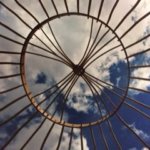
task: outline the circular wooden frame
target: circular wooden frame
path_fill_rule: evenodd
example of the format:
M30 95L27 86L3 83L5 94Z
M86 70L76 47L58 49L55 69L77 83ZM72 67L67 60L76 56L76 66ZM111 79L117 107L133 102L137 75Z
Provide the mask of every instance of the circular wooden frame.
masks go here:
M74 127L78 128L83 127L87 127L89 126L98 124L104 121L115 114L121 106L123 103L126 97L128 90L128 88L130 80L129 62L128 58L127 53L123 44L121 40L115 31L104 22L101 20L93 16L82 13L70 12L69 14L67 13L60 14L49 18L40 23L30 32L25 41L22 49L20 63L21 64L20 67L21 77L24 89L30 101L34 106L43 116L56 123L60 125L63 125L69 127ZM32 95L32 93L29 89L29 87L26 80L25 71L25 56L27 47L30 40L37 30L39 29L47 23L55 19L57 19L66 16L73 16L71 15L78 16L82 16L94 19L100 22L106 26L116 37L120 43L125 54L126 60L127 58L128 74L127 76L128 80L127 87L125 91L125 93L121 100L121 103L116 108L113 112L108 115L105 116L96 121L87 123L78 124L74 124L66 122L57 118L53 117L40 107L39 104L37 104Z

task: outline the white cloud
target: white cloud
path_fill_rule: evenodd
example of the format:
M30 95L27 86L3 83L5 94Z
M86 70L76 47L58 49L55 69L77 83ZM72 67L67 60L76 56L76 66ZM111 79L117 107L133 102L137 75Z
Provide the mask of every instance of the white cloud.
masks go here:
M74 139L72 143L72 150L77 150L81 149L81 147L80 140L81 142L80 137L79 137L75 139ZM85 150L89 150L89 147L87 146L87 142L85 138L83 136L83 146Z
M39 123L37 124L33 124L31 125L27 128L25 128L21 131L19 133L15 139L11 143L7 148L7 149L12 150L16 149L20 149L23 144L30 136L38 126L39 124ZM46 135L48 131L52 124L48 119L43 125L41 128L28 144L25 149L28 150L33 149L31 150L36 150L38 146L39 147L40 147L43 141L43 139ZM58 125L55 125L46 142L44 146L44 149L47 150L51 147L51 149L56 149L61 131L61 129L62 127ZM60 149L61 150L67 150L68 148L69 143L70 139L70 128L64 128L64 130L61 142ZM81 148L80 141L81 143L80 137L80 133L79 129L74 129L74 135L76 136L73 136L72 141L71 149L74 150L80 150ZM83 135L83 145L85 150L89 150L88 146L87 145L87 141Z
M138 150L138 148L134 147L132 148L128 149L130 150ZM144 147L140 150L150 150L148 148Z
M134 147L132 148L128 149L130 150L138 150L138 148ZM140 150L150 150L148 148L144 147Z
M139 136L143 139L147 141L149 141L150 139L150 135L146 133L142 130L137 128L136 127L135 123L131 124L128 126Z
M91 101L92 100L85 96L79 96L77 95L73 97L69 97L69 99L67 103L68 107L75 109L78 113L79 112L89 113L89 111L91 111L95 113L98 113L97 106L96 104L93 105ZM75 99L75 103L74 101L73 99Z
M147 81L140 79L131 79L130 86L131 87L137 88L145 90L149 90L148 89L150 86L150 85L149 81ZM149 68L140 68L136 69L131 72L131 76L134 77L136 77L148 79L150 78L150 75ZM142 65L149 65L150 58L148 54L146 55L144 55L144 59L143 60ZM139 91L131 90L131 94L134 95L138 94L141 92Z
M11 65L7 64L9 65L0 65L0 76L4 76L11 75L19 73L19 66L15 65ZM7 85L11 84L9 83L14 83L14 82L19 84L19 78L17 78L13 77L15 78L1 79L0 80L0 91L6 90L8 88ZM8 54L0 54L0 61L3 62L19 62L17 57L13 57Z
M149 150L149 148L145 147L143 147L142 150Z
M130 85L131 87L140 88L138 89L148 90L148 88L150 85L149 81L146 81L138 79L134 79L134 81L133 79ZM137 70L133 71L132 76L135 77L145 78L148 79L150 77L149 68L146 68L142 69L135 69Z
M131 148L128 150L139 150L135 147ZM150 150L146 147L144 147L140 150Z

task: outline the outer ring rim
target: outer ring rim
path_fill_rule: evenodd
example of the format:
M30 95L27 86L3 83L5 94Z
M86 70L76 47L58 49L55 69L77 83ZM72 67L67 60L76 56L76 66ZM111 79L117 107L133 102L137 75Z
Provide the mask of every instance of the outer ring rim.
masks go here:
M45 117L51 121L57 124L72 128L72 127L76 128L87 127L92 125L96 125L105 121L115 115L120 108L124 102L126 98L128 92L130 80L130 67L127 53L124 45L122 41L114 30L103 21L102 20L95 17L94 16L82 13L74 12L70 12L68 13L64 13L57 15L51 17L47 19L40 23L32 29L32 30L28 35L23 45L22 52L21 50L20 65L21 78L23 86L23 87L27 96L30 101L34 106L37 110L38 111ZM41 27L46 24L46 23L58 18L66 16L69 16L67 15L78 16L83 16L94 19L100 22L105 25L105 26L111 30L116 37L120 43L122 47L126 57L128 70L127 77L128 81L127 85L123 98L122 98L120 103L115 110L108 115L107 114L105 118L98 119L97 121L87 123L79 124L69 123L62 120L60 123L59 118L57 121L56 117L52 118L51 117L50 115L46 113L42 113L43 110L39 107L36 107L37 105L35 101L32 97L32 95L29 89L28 85L26 81L25 70L25 59L26 49L30 40L35 32Z

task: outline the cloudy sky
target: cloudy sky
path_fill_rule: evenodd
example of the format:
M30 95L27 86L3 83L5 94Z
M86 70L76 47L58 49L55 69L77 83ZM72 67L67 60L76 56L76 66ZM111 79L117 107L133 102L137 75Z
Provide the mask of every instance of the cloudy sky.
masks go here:
M150 89L150 54L149 50L150 46L150 5L149 0L84 0L80 1L76 0L9 0L0 0L0 103L0 149L13 150L26 149L24 150L36 149L52 150L59 149L66 150L70 148L72 150L78 150L82 149L89 150L97 149L98 150L109 149L113 150L117 149L132 150L147 150L150 145L150 103L149 99ZM71 125L75 124L82 125L94 123L99 119L100 123L90 127L88 126L81 128L63 127L63 126L53 122L55 120L60 121L62 125L65 122ZM24 58L25 80L28 90L24 89L21 77L22 71L20 68L21 52L25 53ZM79 70L83 72L82 76L78 74ZM31 104L31 97L35 104ZM22 44L26 43L26 49ZM17 74L11 78L8 76ZM71 146L68 145L72 139ZM52 120L47 119L52 116ZM27 36L30 41L27 42ZM38 109L34 108L39 105ZM67 12L71 13L68 16ZM90 17L87 17L88 12Z

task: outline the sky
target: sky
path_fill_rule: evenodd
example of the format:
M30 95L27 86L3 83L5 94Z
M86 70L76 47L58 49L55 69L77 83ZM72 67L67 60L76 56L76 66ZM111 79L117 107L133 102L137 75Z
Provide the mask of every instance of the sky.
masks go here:
M97 125L93 125L82 128L82 138L80 128L74 128L72 137L71 150L81 150L81 137L83 141L83 148L86 150L91 150L95 149L100 150L107 149L114 150L118 149L129 150L147 150L150 146L150 103L149 99L150 89L150 73L149 69L150 61L150 37L150 5L149 0L141 0L138 4L136 0L119 0L117 4L117 0L105 0L98 21L97 18L100 6L103 1L99 0L91 0L90 17L86 17L89 0L79 1L79 9L80 15L73 15L72 12L77 13L77 0L68 0L67 2L70 15L66 14L65 1L61 0L53 0L57 8L57 12L51 0L41 0L43 5L48 13L48 16L54 18L48 22L42 24L42 29L35 30L32 36L30 32L47 18L47 17L39 1L35 0L0 0L0 92L0 149L13 150L23 149L28 150L32 149L35 150L42 148L45 150L54 150L59 147L60 150L68 150L70 138L72 128L65 126L63 130L62 126L46 118L41 112L47 108L46 113L54 116L53 119L62 120L71 124L79 124L92 123L101 120ZM67 78L70 73L74 70L63 62L58 61L64 56L57 50L63 49L68 58L77 66L86 51L88 44L88 50L92 49L93 51L90 58L84 67L87 74L86 78L80 76L73 86L69 93L68 90L72 83L72 80L64 80L62 85L58 84L63 78ZM20 73L20 68L18 64L14 65L6 64L4 66L3 62L7 62L20 63L20 54L12 54L1 52L3 51L16 52L21 53L23 48L23 44L28 36L30 36L29 44L27 44L25 55L25 64L24 62L26 81L31 97L34 96L34 106L30 101L23 86L19 86L22 84L21 76L7 78L3 78L3 76L11 75ZM134 9L125 19L116 29L122 18L136 5ZM42 100L46 100L39 106L37 112L36 105L42 101ZM116 3L116 6L110 19L109 15ZM26 122L35 112L36 114L27 124ZM17 86L19 87L11 91L2 92ZM20 7L22 6L30 11L32 15ZM15 16L9 9L10 7L19 17ZM63 131L60 146L59 141L62 129ZM129 66L144 66L148 67L131 67L128 69ZM15 41L8 41L4 36ZM94 45L92 45L96 36L97 38ZM62 15L60 18L55 16L58 14ZM31 135L37 130L37 131L32 138ZM49 24L54 32L50 31ZM101 25L101 29L98 35L97 34ZM109 32L100 40L107 31ZM87 83L90 79L91 86ZM54 53L48 53L50 49ZM113 136L111 129L115 132ZM54 39L53 32L57 40ZM47 39L44 33L48 35ZM9 144L4 148L7 142ZM24 123L25 127L21 128ZM119 146L116 139L118 138ZM145 18L141 19L145 14ZM111 117L108 113L112 113ZM105 43L111 40L108 44ZM139 53L144 51L146 53Z

